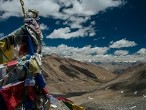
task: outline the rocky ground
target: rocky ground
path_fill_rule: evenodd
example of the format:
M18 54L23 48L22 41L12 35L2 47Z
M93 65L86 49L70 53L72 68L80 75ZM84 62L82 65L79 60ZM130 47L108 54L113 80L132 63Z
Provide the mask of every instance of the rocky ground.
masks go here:
M146 108L146 99L145 95L141 95L125 96L125 94L121 91L116 91L108 90L102 91L104 90L101 90L91 93L76 97L71 97L70 99L77 103L77 104L81 104L86 110L145 110Z
M50 93L56 96L66 97L73 101L75 104L83 106L86 110L146 110L146 64L144 63L137 65L133 67L127 68L123 74L117 75L114 74L101 67L87 63L75 61L75 60L63 58L59 58L58 56L44 56L43 60L43 64L42 68L45 74L46 78L46 79Z

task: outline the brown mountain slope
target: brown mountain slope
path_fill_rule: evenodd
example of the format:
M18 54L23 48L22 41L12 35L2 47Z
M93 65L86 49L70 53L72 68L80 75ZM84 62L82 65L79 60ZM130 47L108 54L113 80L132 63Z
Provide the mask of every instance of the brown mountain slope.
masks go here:
M141 62L98 62L94 63L106 69L111 72L116 74L120 74L124 73L125 69L126 69L133 66L139 65Z
M137 66L128 68L125 73L121 75L112 81L105 83L99 88L98 87L95 91L82 95L83 96L74 97L70 98L70 99L79 104L80 104L86 108L86 110L133 110L145 110L146 108L146 63L144 63Z
M126 69L125 73L120 76L115 80L113 81L110 88L115 90L122 89L126 91L132 91L130 92L139 91L139 92L145 90L146 88L146 63L141 63L143 64L139 64L138 66L131 67L127 69Z
M146 63L141 64L137 66L131 67L125 70L125 73L121 75L117 76L109 72L103 68L98 66L73 60L73 59L60 58L57 56L44 56L43 59L43 67L42 65L43 72L47 75L46 79L50 93L61 96L68 97L77 104L81 104L87 110L124 110L122 109L129 110L133 109L136 110L143 110L143 108L146 108L146 90L145 92L146 84Z
M51 93L56 93L60 94L65 93L82 93L87 92L93 89L97 85L103 84L101 83L103 82L107 82L115 78L117 76L113 74L101 67L97 67L93 65L81 62L71 59L64 58L60 58L57 56L49 56L47 55L43 57L43 64L42 68L47 77L46 78L47 83Z

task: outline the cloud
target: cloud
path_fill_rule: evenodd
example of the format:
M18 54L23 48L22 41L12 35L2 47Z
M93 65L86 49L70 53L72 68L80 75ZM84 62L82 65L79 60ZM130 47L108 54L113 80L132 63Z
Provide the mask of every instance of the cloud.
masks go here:
M53 16L58 16L60 7L57 3L52 0L42 0L44 1L36 0L27 0L23 1L25 2L25 8L28 9L29 9L29 8L38 10L40 12L40 16L44 17ZM8 18L12 16L20 17L22 12L21 6L19 1L17 0L6 0L8 1L1 0L0 3L0 11L1 11L4 13L0 15L0 18Z
M141 56L136 54L128 55L130 54L126 55L124 55L116 56L111 54L108 54L104 55L98 58L98 60L97 59L96 57L96 61L100 60L98 61L105 62L112 62L110 61L119 62L136 62L141 61L142 62L146 62L146 56Z
M130 54L129 53L129 51L125 50L118 50L114 52L114 55L118 56L122 56Z
M35 9L39 11L39 15L45 18L47 18L51 17L58 20L64 20L64 22L63 24L68 26L69 28L70 26L70 30L75 28L80 29L76 32L71 32L73 37L82 37L82 35L83 35L81 31L87 30L84 28L91 27L93 28L91 29L89 29L89 31L92 30L92 31L89 35L89 36L93 36L95 35L95 31L93 27L95 24L95 22L90 22L88 26L86 27L85 27L82 25L92 18L90 17L94 15L95 15L102 11L104 11L109 8L112 7L117 7L121 5L123 1L119 0L115 1L111 0L88 0L81 0L83 1L75 0L25 0L25 8L27 9L32 8L30 9ZM19 17L23 16L22 15L22 11L20 4L18 0L6 0L8 1L1 0L0 3L0 12L2 12L0 15L0 19L6 19L12 16ZM55 33L53 32L51 35L52 35ZM82 34L78 35L77 34L81 33ZM61 30L63 29L59 29L57 30ZM70 38L72 37L67 37ZM55 29L54 31L56 31ZM75 33L76 35L74 35Z
M88 61L89 57L90 57L90 58L97 55L103 55L107 53L108 49L107 47L96 47L86 46L81 48L75 47L70 47L66 45L62 44L62 45L57 46L59 47L44 47L42 52L44 53L42 54L50 54L55 53L61 56L67 57L75 59L82 61L85 61L86 58Z
M21 13L20 9L21 10L20 4L17 0L11 1L7 1L1 0L0 3L0 11L3 12L0 16L1 19L6 18L8 18L12 16L20 17Z
M0 38L4 36L4 33L0 33Z
M95 34L94 30L90 27L88 27L82 28L74 32L71 32L71 29L68 27L63 28L56 29L48 36L47 37L47 38L56 39L58 38L67 39L78 37L90 36L94 36Z
M113 48L119 48L128 47L132 47L138 45L133 41L129 41L125 39L121 39L121 40L115 42L111 41L111 45L108 47Z
M46 25L42 23L40 25L41 30L48 30L48 29L47 25Z
M136 53L142 55L146 55L146 48L142 48Z
M104 39L103 40L107 37L97 37L99 38L95 38L94 41L96 41L100 39Z
M124 50L120 50L114 53L118 55L107 54L109 53L107 53L109 49L108 47L95 47L87 46L80 48L76 47L72 47L62 44L56 47L43 47L43 54L52 54L54 53L67 58L70 58L81 61L90 61L95 62L99 61L104 62L109 62L113 61L118 62L132 62L141 61L146 62L146 55L138 55L137 53L130 55L129 56L128 51Z
M103 11L110 7L116 7L120 5L121 3L121 1L119 0L115 1L111 0L106 1L108 0L89 0L91 1L87 0L83 0L82 3L81 3L76 0L68 0L72 2L71 3L73 7L66 9L63 10L64 13L71 15L87 16L91 16L97 14L101 11Z
M116 7L123 3L121 1L121 0L114 1L112 0L90 0L90 2L89 4L89 0L83 0L82 3L81 3L76 0L42 0L44 1L36 0L24 0L26 9L31 8L37 9L42 17L46 17L51 16L62 19L68 17L75 15L82 16L89 16L94 15L101 11L105 10L110 7ZM4 12L1 16L1 18L7 18L12 16L16 16L16 17L20 16L21 12L21 8L20 4L18 0L6 0L8 1L1 0L0 3L0 9L3 13ZM61 8L63 8L61 12L60 11ZM72 5L72 7L68 7L71 5Z
M71 17L67 19L64 23L66 25L70 26L72 29L77 28L79 29L83 27L82 24L86 22L88 19L89 21L89 17L83 17L71 16ZM92 22L91 26L93 24Z

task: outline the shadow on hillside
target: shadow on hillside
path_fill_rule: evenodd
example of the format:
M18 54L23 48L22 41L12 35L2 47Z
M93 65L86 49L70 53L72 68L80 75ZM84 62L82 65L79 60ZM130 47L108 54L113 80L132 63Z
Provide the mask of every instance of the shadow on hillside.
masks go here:
M76 96L80 96L89 92L69 92L71 93L61 94L52 94L53 96L58 97L62 97L67 98Z
M68 66L62 65L60 65L59 69L60 67L61 71L63 71L67 76L71 77L75 78L74 77L78 78L78 76L76 75L80 74L80 73Z
M97 79L96 75L88 70L77 66L71 64L70 66L77 70L78 71L82 73L88 77L93 79Z

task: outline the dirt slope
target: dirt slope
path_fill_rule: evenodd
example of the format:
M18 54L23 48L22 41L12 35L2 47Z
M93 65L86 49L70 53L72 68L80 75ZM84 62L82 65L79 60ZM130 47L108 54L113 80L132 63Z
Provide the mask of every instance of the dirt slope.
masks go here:
M136 91L141 92L145 90L146 88L146 63L143 63L136 66L132 67L131 67L127 69L126 69L125 73L120 76L115 80L113 80L113 81L110 88L116 90L120 89L124 89L126 91L132 92Z
M49 88L51 93L83 93L93 89L94 87L95 86L104 82L107 82L115 78L117 76L113 74L101 67L97 67L93 65L82 62L77 61L72 59L60 58L57 56L44 56L43 59L43 64L42 68L44 72L47 77L46 78L48 85Z
M109 72L102 67L94 65L87 63L77 61L72 59L60 58L57 56L44 56L43 59L43 64L42 69L46 76L46 79L50 93L55 94L53 95L67 97L73 101L77 104L82 105L87 110L145 110L146 108L146 63L143 63L133 67L129 67L129 68L125 70L125 73L118 75L118 76L110 72Z
M125 73L121 75L112 81L106 83L99 88L97 88L94 92L88 93L78 97L72 97L71 100L72 100L79 104L83 105L86 109L87 110L145 110L146 108L146 63L144 63L137 66L128 68Z

